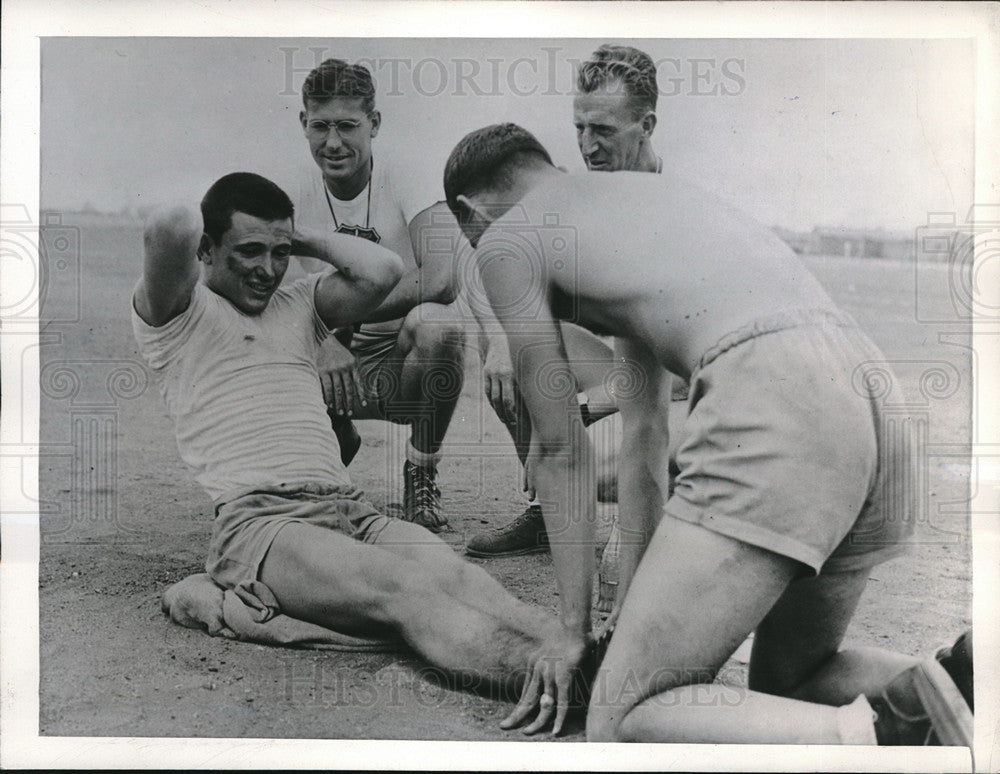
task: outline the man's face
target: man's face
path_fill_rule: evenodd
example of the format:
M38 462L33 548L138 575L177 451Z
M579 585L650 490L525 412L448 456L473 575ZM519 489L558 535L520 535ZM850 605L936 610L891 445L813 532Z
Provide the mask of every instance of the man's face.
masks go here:
M231 302L239 311L249 315L256 315L263 312L282 280L287 268L292 246L293 223L291 219L269 221L237 211L232 217L232 225L216 244L206 235L202 240L201 257L206 266L206 280L208 287Z
M630 109L628 96L613 84L609 84L610 90L605 86L591 93L576 95L573 105L574 120L579 148L588 169L604 171L638 170L641 149L649 134L643 118L635 119Z
M363 179L367 182L371 162L372 146L371 141L377 134L380 123L380 116L377 110L368 115L363 108L364 99L355 97L337 97L321 102L309 100L306 109L300 113L300 119L314 159L321 170L325 180L334 185L341 184L345 185Z

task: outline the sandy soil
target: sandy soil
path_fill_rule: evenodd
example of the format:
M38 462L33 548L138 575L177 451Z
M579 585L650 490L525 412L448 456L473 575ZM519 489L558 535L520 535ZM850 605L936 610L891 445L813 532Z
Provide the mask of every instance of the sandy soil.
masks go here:
M351 738L470 740L523 739L496 724L512 705L495 699L446 688L412 655L323 653L277 649L217 639L171 624L159 611L159 595L167 585L201 569L210 528L210 504L178 459L169 421L136 351L127 317L130 292L138 272L141 243L136 227L88 225L78 233L82 249L79 277L52 275L45 290L50 323L43 329L41 490L44 503L40 575L41 686L40 725L42 735ZM900 375L928 419L918 545L910 556L878 567L848 634L848 642L921 653L949 640L972 619L967 497L969 466L960 448L969 441L970 365L962 326L915 322L913 267L889 263L848 263L838 259L811 264L833 293L873 334L890 358L903 364ZM454 534L447 537L457 550L474 531L504 522L523 508L519 470L505 431L481 400L478 369L470 365L464 393L448 440L450 451L439 476ZM402 436L381 423L361 423L365 444L351 471L378 507L399 497L397 481ZM536 556L482 562L513 594L554 611L557 603L550 557ZM926 274L946 293L944 269L930 266ZM926 371L941 367L946 383L926 384ZM743 666L733 661L725 678L743 680ZM581 741L581 726L577 722L563 740ZM941 339L940 332L954 334L957 346Z

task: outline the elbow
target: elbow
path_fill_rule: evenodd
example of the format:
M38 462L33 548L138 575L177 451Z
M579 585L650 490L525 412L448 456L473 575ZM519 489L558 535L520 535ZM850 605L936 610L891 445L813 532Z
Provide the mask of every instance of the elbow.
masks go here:
M402 260L394 253L385 250L381 260L377 262L373 261L363 276L354 276L354 287L367 299L372 311L389 295L396 286L403 274L403 267Z
M403 275L403 263L401 258L396 253L386 250L373 282L377 286L384 289L386 293L390 292L396 285Z
M432 284L429 293L426 292L421 295L424 302L432 302L444 305L449 305L455 302L458 296L455 284L450 280Z
M147 245L153 244L176 243L186 242L199 236L202 228L201 218L193 209L185 205L159 208L152 213L145 225L144 238Z

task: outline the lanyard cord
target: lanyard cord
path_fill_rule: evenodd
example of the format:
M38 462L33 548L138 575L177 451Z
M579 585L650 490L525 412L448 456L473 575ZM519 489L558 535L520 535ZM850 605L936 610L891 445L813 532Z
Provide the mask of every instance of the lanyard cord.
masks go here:
M373 156L370 160L370 171L369 180L367 184L368 190L366 212L365 228L368 229L370 225L370 212L372 189L373 165ZM339 230L340 226L332 205L332 201L325 180L322 180L322 185L330 213L334 222L335 230Z

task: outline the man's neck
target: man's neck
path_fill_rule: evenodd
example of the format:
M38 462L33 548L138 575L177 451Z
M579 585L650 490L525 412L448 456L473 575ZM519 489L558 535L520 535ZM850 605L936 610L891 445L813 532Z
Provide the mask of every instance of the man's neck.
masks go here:
M324 177L325 184L330 193L336 198L343 201L348 201L354 199L363 191L370 181L372 172L372 163L370 162L361 167L355 174L348 178L332 180Z
M518 202L537 185L553 177L566 174L565 172L549 164L541 164L537 166L522 170L515 177L512 184L505 190L499 193L500 200L509 203Z
M640 155L635 171L658 173L662 171L662 160L652 149L649 145L645 145Z

